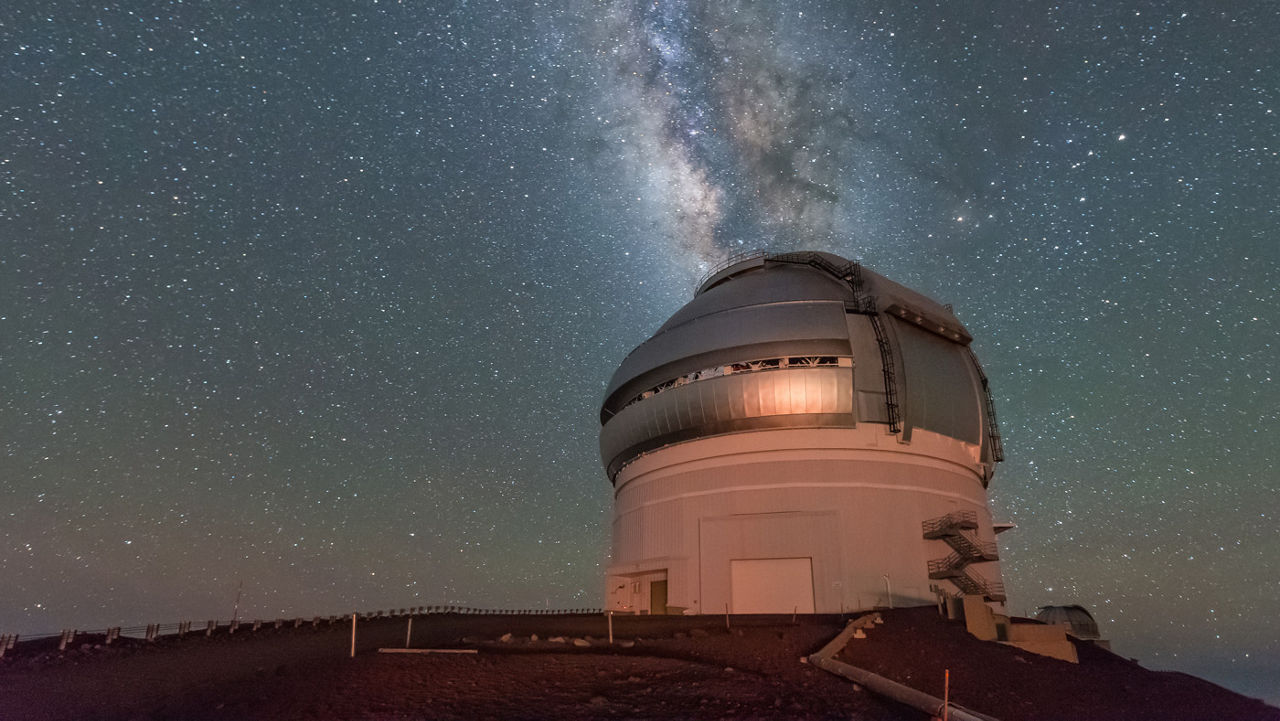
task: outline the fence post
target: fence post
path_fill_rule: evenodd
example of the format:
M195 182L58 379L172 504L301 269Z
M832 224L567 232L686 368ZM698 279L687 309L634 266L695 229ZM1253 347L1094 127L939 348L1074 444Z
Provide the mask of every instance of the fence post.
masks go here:
M352 612L351 641L350 657L354 658L355 655L356 643L357 613Z
M206 628L206 637L211 637L217 625L215 620L208 620Z
M13 648L16 643L17 638L17 634L7 634L5 635L0 635L0 658L4 657L6 650Z
M62 629L61 634L58 651L65 651L66 647L73 641L75 633L73 629Z

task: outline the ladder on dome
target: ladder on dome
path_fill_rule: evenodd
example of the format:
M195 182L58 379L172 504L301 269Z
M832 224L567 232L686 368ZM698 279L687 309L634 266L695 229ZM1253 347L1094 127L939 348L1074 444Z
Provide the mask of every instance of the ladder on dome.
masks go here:
M885 392L885 401L889 431L896 434L902 430L896 388L896 376L894 366L892 348L888 341L876 304L875 296L865 295L861 264L851 260L842 265L834 263L821 254L813 252L795 252L765 256L770 261L807 265L823 271L837 279L847 283L853 293L853 301L846 306L849 312L866 316L872 327L881 358Z
M989 601L1005 601L1006 597L1002 583L988 580L970 572L969 566L975 563L998 560L997 544L979 541L972 533L978 529L976 512L972 511L956 511L922 522L923 538L930 540L943 540L953 551L949 556L928 561L928 575L930 579L951 581L964 595L980 596Z
M978 375L983 392L988 423L988 435L991 446L993 462L1000 462L1004 461L1002 439L999 430L994 401L990 388L989 382L976 355L971 346L967 346L969 356Z

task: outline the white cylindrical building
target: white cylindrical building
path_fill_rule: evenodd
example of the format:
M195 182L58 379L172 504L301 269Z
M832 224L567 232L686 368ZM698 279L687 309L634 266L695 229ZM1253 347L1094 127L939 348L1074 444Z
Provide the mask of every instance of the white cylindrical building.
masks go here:
M614 487L613 551L604 591L607 609L643 613L833 613L879 606L932 604L944 595L979 595L998 605L1004 598L986 489L1001 452L993 409L983 373L969 348L971 337L949 308L836 255L809 252L753 255L736 259L703 282L692 300L626 358L609 383L602 409L601 456Z

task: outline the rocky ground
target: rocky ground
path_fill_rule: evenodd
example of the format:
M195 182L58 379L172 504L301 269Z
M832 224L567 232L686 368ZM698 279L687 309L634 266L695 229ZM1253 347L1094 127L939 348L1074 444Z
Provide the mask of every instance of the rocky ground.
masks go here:
M379 647L404 647L407 618L361 621L356 658L350 658L350 623L227 633L160 638L155 644L127 638L108 646L84 637L69 651L23 644L0 662L0 719L566 719L927 719L926 715L887 701L801 661L837 634L845 621L838 617L733 617L728 630L723 617L615 617L615 645L608 645L606 620L599 616L521 616L436 614L414 618L413 647L475 649L477 654L378 654ZM942 669L952 668L952 695L969 708L1003 719L1280 719L1279 711L1192 677L1151 672L1101 650L1082 647L1079 667L973 639L957 624L941 621L931 608L888 611L866 639L851 641L842 659L941 696Z
M1001 644L978 641L966 632L962 623L944 621L933 608L916 608L884 613L885 623L868 630L866 639L852 640L836 658L941 698L946 670L950 671L950 695L954 703L1005 721L1043 721L1057 719L1086 719L1090 721L1121 721L1143 719L1280 721L1280 711L1201 679L1178 672L1155 672L1088 642L1075 642L1080 663L1074 664L1026 652Z

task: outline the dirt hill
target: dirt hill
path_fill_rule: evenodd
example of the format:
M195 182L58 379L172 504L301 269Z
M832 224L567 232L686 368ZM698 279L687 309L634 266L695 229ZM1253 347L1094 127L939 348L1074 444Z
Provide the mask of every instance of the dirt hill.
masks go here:
M670 719L777 718L808 719L927 719L926 715L886 700L801 661L836 635L846 620L835 616L787 617L732 617L728 630L723 617L614 617L615 646L608 645L606 620L599 616L466 615L436 614L413 618L413 647L467 649L478 653L429 655L379 654L378 647L404 647L407 617L361 621L356 658L350 658L350 622L260 630L160 638L154 643L125 638L106 646L100 638L81 638L64 653L49 644L21 644L0 661L0 720L14 719L561 719L566 721L603 718ZM883 612L885 621L842 651L841 659L940 696L943 669L952 669L952 697L969 708L1000 719L1250 719L1280 721L1280 711L1185 674L1156 673L1088 644L1081 645L1079 667L969 637L961 625L941 620L931 608Z

